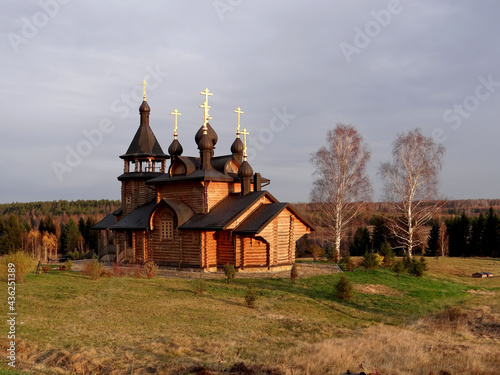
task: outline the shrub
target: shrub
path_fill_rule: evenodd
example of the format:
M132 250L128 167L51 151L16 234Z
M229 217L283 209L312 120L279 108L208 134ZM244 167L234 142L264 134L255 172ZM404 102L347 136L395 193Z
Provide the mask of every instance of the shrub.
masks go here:
M405 267L403 262L401 261L396 261L393 266L392 269L397 274L398 278L402 272L403 273L405 271Z
M245 299L246 305L250 308L254 308L258 297L257 293L254 288L250 286L247 290L244 297Z
M352 297L352 285L344 273L342 276L339 281L335 284L335 293L336 297L342 300L350 300Z
M5 282L9 280L8 279L9 269L15 269L15 282L22 282L28 273L32 272L36 267L37 263L34 259L22 252L15 253L3 256L0 259L0 279ZM13 263L14 267L8 267Z
M226 264L224 267L224 273L226 277L226 283L230 284L233 281L235 277L236 272L234 266L230 264Z
M335 245L331 243L328 243L326 246L325 251L325 255L328 261L332 262L337 263L338 259L336 257L338 256L336 251L335 250Z
M356 266L353 260L351 259L349 251L346 251L343 255L340 261L340 265L342 266L343 270L351 272L354 271L354 270Z
M154 277L157 273L158 271L158 267L152 260L148 260L144 265L144 270L148 279L150 279Z
M385 241L384 242L381 246L380 251L380 253L383 257L382 266L386 268L390 267L394 264L395 260L395 254L392 249L389 243L390 242Z
M132 274L134 278L141 278L143 277L143 273L140 265L139 264L135 264L132 269Z
M370 253L366 252L364 256L363 260L361 264L364 268L365 267L366 271L375 269L375 268L379 267L382 263L383 257L379 254L374 253Z
M320 257L324 255L324 249L318 245L314 244L310 246L310 251L314 261L315 263L319 258Z
M290 274L290 279L292 284L296 284L295 283L298 277L298 270L296 265L295 262L292 266Z
M404 265L405 270L409 271L410 267L411 268L412 263L412 259L406 252L403 256L402 260Z
M115 263L112 264L112 270L113 276L118 277L119 277L123 276L124 272L123 271L123 267L119 264L115 262Z
M72 267L72 262L69 258L63 265L64 266L64 270L69 271L71 271Z
M410 275L412 275L418 277L422 277L424 274L425 270L427 270L427 265L425 260L422 256L419 261L412 259L410 267L408 271Z
M207 290L207 288L205 280L203 279L201 273L200 276L198 280L194 280L193 285L193 293L194 291L195 296L201 296L205 294Z
M98 279L102 276L103 272L103 265L96 260L94 258L93 260L87 261L84 263L82 272L83 274L88 276L92 280L96 280Z
M43 266L42 267L43 272L48 273L50 270L50 266L45 265Z

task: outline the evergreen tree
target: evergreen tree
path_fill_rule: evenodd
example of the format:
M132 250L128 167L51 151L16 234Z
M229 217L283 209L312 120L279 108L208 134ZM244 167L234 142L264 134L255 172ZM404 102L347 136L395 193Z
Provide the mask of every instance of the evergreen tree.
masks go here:
M461 256L465 256L469 254L468 242L470 235L470 220L466 214L462 213L461 217L456 217L447 221L447 229L449 236L449 256L459 257Z
M470 235L469 242L470 254L473 256L483 256L485 252L483 247L484 245L483 241L485 228L486 224L486 219L485 217L481 212L480 216L472 220L471 230Z
M61 239L60 237L61 245L61 250L64 252L72 252L78 249L78 245L80 237L80 232L76 223L73 219L70 219L68 223L65 226L61 233Z
M436 256L438 252L439 244L439 236L440 228L439 224L436 220L432 225L428 238L427 245L427 252L426 252L428 256Z
M0 226L0 254L5 254L14 252L18 250L21 246L21 233L23 232L24 226L16 215L11 214L7 220L2 222Z
M358 256L362 255L371 250L371 245L370 234L369 230L365 227L359 227L356 231L354 237L349 249L349 253L354 256Z
M373 251L380 251L383 244L387 241L393 246L395 244L391 242L393 238L390 230L387 224L387 220L382 216L374 215L370 221L370 224L373 225L372 239Z
M52 218L53 217L49 215L45 217L45 219L40 221L39 228L38 228L41 233L45 232L51 234L56 234L56 226Z
M485 256L489 256L496 257L500 255L498 249L500 245L500 221L498 215L494 211L491 206L486 217L484 232L483 243L483 252Z

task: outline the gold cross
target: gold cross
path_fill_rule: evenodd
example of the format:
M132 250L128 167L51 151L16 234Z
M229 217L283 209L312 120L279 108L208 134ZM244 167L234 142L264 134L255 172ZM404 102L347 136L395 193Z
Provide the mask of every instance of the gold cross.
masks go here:
M212 119L213 118L209 117L208 111L212 107L208 106L208 96L212 96L214 94L209 92L208 88L204 88L206 89L202 92L200 92L200 94L205 96L205 100L203 104L199 106L201 107L199 108L204 108L204 118L203 116L204 122L203 126L204 128L204 134L206 131L206 127L208 120Z
M238 139L240 135L240 115L243 114L240 107L239 107L233 112L237 113L237 128L236 133Z
M244 149L243 153L244 161L246 161L247 155L247 148L246 135L248 135L251 133L247 132L246 128L243 128L242 132L239 134L242 134L244 139L243 141L244 145Z
M140 83L143 85L143 100L146 101L146 87L147 83L145 79Z
M174 111L169 113L172 115L174 115L174 139L177 139L178 134L177 133L178 126L177 125L177 117L182 114L176 109L174 109Z

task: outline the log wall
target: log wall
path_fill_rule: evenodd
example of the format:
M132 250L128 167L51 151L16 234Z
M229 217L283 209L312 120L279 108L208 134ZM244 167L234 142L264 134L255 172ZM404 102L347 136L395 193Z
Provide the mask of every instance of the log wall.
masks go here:
M129 213L139 206L150 202L155 199L156 193L154 189L145 185L145 180L127 180L122 182L122 202L123 216ZM126 197L130 197L129 201Z

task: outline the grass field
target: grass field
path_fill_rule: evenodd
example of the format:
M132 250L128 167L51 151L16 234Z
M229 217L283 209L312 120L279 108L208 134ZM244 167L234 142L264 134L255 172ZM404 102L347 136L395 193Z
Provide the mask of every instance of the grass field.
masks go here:
M489 259L429 259L429 270L423 278L395 274L385 269L366 272L361 268L347 275L355 288L353 301L343 302L334 297L333 286L341 274L335 274L300 278L295 285L288 279L265 279L237 278L229 285L222 279L203 279L206 289L205 295L196 296L194 291L200 279L109 277L93 280L77 272L52 271L41 275L29 275L24 282L17 285L17 370L32 374L197 374L237 373L242 374L341 374L347 370L356 371L360 362L368 363L384 374L438 375L442 370L452 374L498 374L500 345L500 278L473 279L469 276L475 271L488 271L500 276L500 261ZM257 289L258 297L254 310L246 306L244 297L249 285ZM6 353L8 325L0 339L2 353Z

